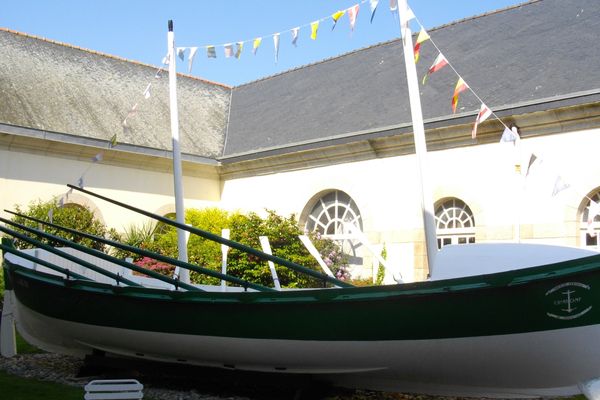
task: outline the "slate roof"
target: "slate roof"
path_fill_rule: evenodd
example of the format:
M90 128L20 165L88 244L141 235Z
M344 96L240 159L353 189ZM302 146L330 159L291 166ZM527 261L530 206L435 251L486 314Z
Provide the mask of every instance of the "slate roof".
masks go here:
M600 39L600 2L596 0L538 0L449 24L428 32L449 61L486 104L495 110L510 109L510 113L550 108L548 102L577 103L600 101ZM411 123L401 41L394 40L293 70L234 88L223 162L255 157L272 152L322 145L324 141L335 142L335 138L376 135L387 127ZM466 91L461 95L456 116L452 115L450 104L457 76L447 67L431 76L427 84L421 87L421 99L426 126L442 120L444 124L472 121L481 103L476 97ZM421 59L416 67L421 78L439 53L429 41L421 46Z
M56 140L76 142L85 138L109 140L115 132L119 142L147 148L171 150L171 142L168 85L168 73L164 73L161 79L153 78L158 68L3 29L0 29L0 124L28 128L49 133L45 136L51 138L53 133L59 133ZM222 154L231 91L229 87L186 76L178 76L178 99L180 119L180 140L182 152L204 157L214 158ZM122 122L136 101L138 105L137 114L127 120L131 128L123 131ZM150 99L145 99L143 93L148 83L152 83Z

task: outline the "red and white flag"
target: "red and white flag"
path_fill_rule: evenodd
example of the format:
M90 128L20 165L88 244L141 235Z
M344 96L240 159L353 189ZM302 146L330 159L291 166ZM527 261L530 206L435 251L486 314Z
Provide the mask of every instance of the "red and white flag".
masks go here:
M353 31L355 26L356 20L359 10L359 4L357 4L352 7L348 9L347 10L350 26L351 30Z
M478 114L472 130L472 138L475 139L476 137L477 129L479 124L484 121L491 116L492 112L486 105L482 103Z
M458 101L458 97L461 92L465 91L468 87L468 86L461 77L459 79L455 87L451 105L452 105L452 109L454 114L456 111Z
M447 65L448 65L448 61L447 60L443 55L442 53L439 53L433 63L430 67L427 73L424 77L422 83L425 84L429 76L433 73L438 71Z

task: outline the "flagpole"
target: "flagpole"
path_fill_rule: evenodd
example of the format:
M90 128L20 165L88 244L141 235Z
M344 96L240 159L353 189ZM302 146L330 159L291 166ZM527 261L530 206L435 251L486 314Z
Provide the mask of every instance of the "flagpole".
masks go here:
M173 20L168 20L168 52L169 74L170 112L172 143L174 186L174 190L176 211L176 221L181 224L185 224L185 212L183 199L182 168L179 133L178 112L176 85L177 84L176 67L175 42L173 28ZM177 229L178 249L178 259L184 262L188 262L187 247L187 241L185 231L181 229ZM186 268L181 268L179 274L179 279L185 283L189 283L189 272Z
M412 35L409 23L408 13L409 11L407 0L401 0L398 2L400 14L400 25L409 96L416 157L417 161L417 169L421 187L421 204L424 226L427 258L430 277L435 266L435 258L438 251L437 245L436 228L433 206L433 201L432 192L429 183L426 159L427 153L426 142L419 90L419 86L414 58Z

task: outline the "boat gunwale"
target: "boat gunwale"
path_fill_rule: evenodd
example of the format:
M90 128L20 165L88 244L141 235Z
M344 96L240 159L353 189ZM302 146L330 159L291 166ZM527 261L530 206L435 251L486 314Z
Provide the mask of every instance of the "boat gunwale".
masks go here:
M538 266L480 275L389 285L338 288L313 288L272 292L245 291L241 292L221 292L219 287L215 287L217 291L180 291L158 288L123 286L107 283L75 279L35 270L4 259L4 268L19 275L50 284L90 292L109 294L139 298L197 303L209 302L228 303L294 303L319 301L340 302L360 301L409 296L426 296L441 293L462 293L476 290L511 287L588 272L596 269L600 270L600 254L586 257Z

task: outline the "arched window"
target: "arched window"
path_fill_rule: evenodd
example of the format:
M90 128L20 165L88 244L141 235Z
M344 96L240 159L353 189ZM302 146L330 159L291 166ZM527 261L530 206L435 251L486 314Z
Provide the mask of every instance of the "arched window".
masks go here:
M580 242L583 247L600 250L600 244L598 238L598 234L600 234L600 215L598 215L598 209L594 210L600 202L600 188L598 188L594 191L583 200L580 208L581 212L580 227ZM590 219L590 207L592 207L592 214L596 214Z
M172 226L160 221L156 223L156 227L154 230L154 234L157 235L161 235L167 233L170 229L174 229ZM172 212L164 215L163 216L172 220L176 220L176 213Z
M436 229L438 248L451 244L458 244L475 243L475 223L473 215L470 209L462 200L455 198L451 198L443 201L437 206L435 211Z
M356 236L352 231L353 228L362 232L363 228L361 214L355 202L349 195L342 191L337 190L333 190L319 197L311 208L306 220L305 230L311 232L318 232L325 237L337 241L340 245L344 253L350 255L350 264L362 264L362 258L358 250L361 245Z

